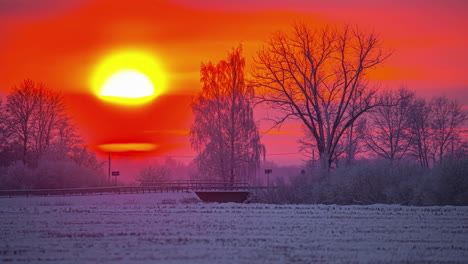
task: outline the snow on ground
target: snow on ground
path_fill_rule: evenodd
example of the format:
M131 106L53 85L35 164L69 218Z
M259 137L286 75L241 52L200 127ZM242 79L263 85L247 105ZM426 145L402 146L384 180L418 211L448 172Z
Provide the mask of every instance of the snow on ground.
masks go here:
M193 193L152 193L115 195L0 198L0 263L315 263L468 263L468 207L406 207L394 205L352 206L322 205L288 205L199 203Z

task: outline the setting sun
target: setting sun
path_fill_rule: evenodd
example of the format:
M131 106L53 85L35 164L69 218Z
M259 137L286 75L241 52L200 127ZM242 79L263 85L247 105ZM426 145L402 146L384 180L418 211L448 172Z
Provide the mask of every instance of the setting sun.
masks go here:
M125 105L138 105L146 103L152 100L156 97L164 92L166 80L160 65L153 57L150 53L141 51L121 51L112 54L106 57L100 62L94 71L91 80L91 86L94 93L101 99L113 103Z
M140 72L135 70L121 70L110 77L103 86L100 92L100 96L108 96L124 98L139 98L151 96L154 94L154 89L153 85L151 81L147 76Z

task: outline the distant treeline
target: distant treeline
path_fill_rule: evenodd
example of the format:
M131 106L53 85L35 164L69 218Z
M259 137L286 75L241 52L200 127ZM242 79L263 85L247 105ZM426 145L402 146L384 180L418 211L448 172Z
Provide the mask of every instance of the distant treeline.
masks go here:
M383 159L396 166L402 161L409 161L418 163L422 168L430 168L435 166L447 159L467 159L468 151L468 132L464 125L468 117L461 104L454 100L450 100L445 97L434 97L429 100L416 96L414 91L404 88L396 90L382 90L377 93L378 100L381 104L364 114L343 134L342 139L338 142L332 167L341 167L352 164L357 156L365 157L378 160ZM310 160L318 162L317 147L312 136L306 131L306 136L301 140L302 150L310 154Z
M72 122L71 118L68 114L61 95L47 88L41 83L37 83L31 80L25 80L19 85L14 87L4 100L0 101L0 189L35 188L52 188L98 186L104 184L105 179L102 168L102 164L98 162L94 154L88 151Z
M310 160L303 173L287 180L280 179L276 182L278 189L264 193L263 197L266 201L274 203L362 204L372 204L376 203L414 205L468 205L468 154L467 133L464 127L467 116L461 105L444 97L434 97L429 100L416 97L414 92L404 88L396 90L387 90L378 92L378 99L382 104L369 111L347 130L339 144L330 170L325 170L320 165L319 157L316 152L317 147L313 137L308 134L301 140L302 150L310 154Z

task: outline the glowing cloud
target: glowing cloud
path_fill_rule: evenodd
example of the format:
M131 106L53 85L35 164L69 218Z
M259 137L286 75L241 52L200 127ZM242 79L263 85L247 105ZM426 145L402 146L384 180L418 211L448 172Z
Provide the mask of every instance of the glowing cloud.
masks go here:
M121 152L140 151L149 151L153 150L157 148L157 145L149 143L115 143L111 144L103 144L99 145L99 149L106 152Z

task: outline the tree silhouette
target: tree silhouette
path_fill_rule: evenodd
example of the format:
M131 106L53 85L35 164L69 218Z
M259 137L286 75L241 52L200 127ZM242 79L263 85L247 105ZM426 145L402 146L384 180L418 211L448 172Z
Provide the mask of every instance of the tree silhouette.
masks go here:
M416 98L412 103L410 107L409 122L409 129L412 136L412 143L410 149L416 157L419 162L421 167L425 168L429 168L430 164L430 159L432 151L432 144L431 140L432 134L431 125L433 117L431 106L427 104L425 99L421 98Z
M31 80L27 79L19 86L15 86L7 97L7 103L5 107L7 113L6 122L12 134L12 141L19 144L21 151L21 158L25 164L31 164L37 162L40 156L46 152L52 144L54 140L64 140L63 135L60 138L60 132L71 127L68 116L67 116L61 95L47 88L41 83L36 83ZM71 139L69 134L67 140Z
M370 151L387 160L393 164L398 163L407 152L412 142L412 136L410 132L410 121L411 107L414 97L414 93L405 88L394 91L383 91L380 95L380 100L383 105L375 108L369 116L365 144Z
M447 152L450 142L456 141L460 134L459 129L462 124L467 120L468 116L462 109L460 104L454 100L452 101L445 97L435 97L430 103L431 109L433 113L433 118L431 126L433 132L432 137L435 149L436 158L441 162Z
M154 182L168 180L171 175L171 172L168 167L159 165L155 165L157 166L148 166L141 169L136 180L143 184L146 182Z
M201 75L202 89L192 106L195 119L190 131L192 146L199 154L195 160L203 177L214 179L220 179L227 183L233 183L237 180L249 180L254 174L255 170L259 165L260 158L264 152L264 148L260 141L258 130L253 117L252 101L254 93L252 89L245 84L244 77L244 71L245 61L241 54L242 48L238 47L228 54L227 60L223 60L216 64L210 62L201 65Z
M289 34L278 32L267 42L265 47L258 52L255 62L255 68L253 84L257 90L259 101L281 112L276 121L277 125L289 118L299 119L310 132L313 138L320 157L321 167L328 170L336 157L337 148L342 137L345 133L361 115L378 105L376 94L376 90L369 89L364 79L367 73L385 60L390 55L382 50L380 38L375 34L363 32L357 28L346 26L340 29L328 27L314 30L303 24L294 25L294 31Z
M333 160L337 165L343 166L348 166L352 164L355 159L357 154L364 152L363 143L365 139L366 127L366 120L367 119L363 118L358 120L349 127L343 134L338 144L334 155ZM304 136L299 141L300 146L299 150L306 153L306 157L309 158L313 165L316 167L317 155L315 140L311 133L309 129L304 129Z
M103 163L97 160L95 154L89 151L78 134L67 112L61 95L47 88L42 84L27 79L13 88L7 98L5 105L0 104L0 166L6 167L0 175L0 188L50 188L95 186L104 184L102 167Z
M3 100L0 99L0 166L5 166L11 163L14 159L13 151L10 140L12 132L9 128L8 121L8 116L5 107L3 103Z

